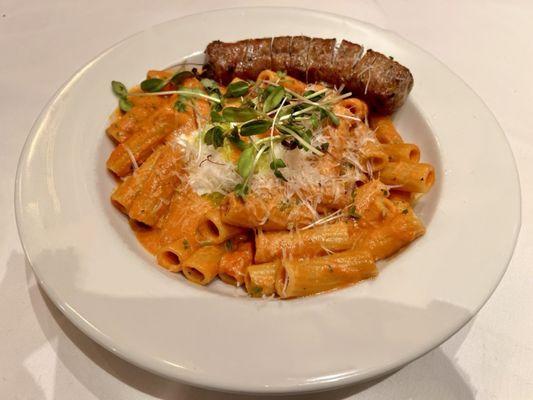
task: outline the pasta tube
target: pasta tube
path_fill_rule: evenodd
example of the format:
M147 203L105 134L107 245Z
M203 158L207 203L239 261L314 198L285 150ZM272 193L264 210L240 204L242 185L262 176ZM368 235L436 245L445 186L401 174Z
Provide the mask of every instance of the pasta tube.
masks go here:
M187 239L180 239L160 248L156 255L157 261L159 265L167 269L172 272L177 272L181 271L183 261L189 257L193 253L194 249Z
M246 271L245 280L246 291L253 297L269 296L275 293L275 278L277 269L281 266L281 260L276 260L271 262L253 265L249 266Z
M134 220L149 226L154 226L167 211L173 194L180 180L179 174L183 163L182 154L180 150L170 145L166 145L157 161L154 165L152 174L145 180L139 193L132 203L129 212L129 216Z
M221 259L220 262L218 275L220 279L226 283L237 286L241 286L244 282L246 268L252 264L253 254L252 247L252 243L249 242L239 243L237 248L224 254Z
M126 176L134 169L135 165L140 165L148 158L155 148L163 142L166 136L178 128L182 124L186 123L186 119L192 118L186 114L177 112L169 105L156 112L152 118L147 121L146 126L133 134L126 140L114 149L107 161L107 168L120 177Z
M221 218L220 210L215 209L208 212L202 222L198 226L197 231L199 236L198 239L201 243L203 242L211 244L220 244L233 237L244 232L244 229L224 223Z
M393 143L403 143L401 136L396 129L390 117L389 116L375 115L370 115L369 122L371 128L375 130L376 137L380 143L388 144Z
M399 185L394 189L410 192L427 193L433 184L435 179L435 173L433 165L422 163L398 162L390 162L380 172L380 178L382 182L388 185Z
M334 251L346 250L352 246L352 242L349 232L348 224L344 222L337 222L332 224L322 225L305 230L257 233L255 241L256 248L255 259L256 264L270 261L283 255L287 257L315 256Z
M417 145L413 144L401 143L394 143L392 144L382 144L382 150L386 153L388 157L388 161L395 162L400 161L404 161L417 163L420 159L420 151Z
M354 250L347 251L326 256L297 261L283 260L281 267L276 271L275 285L276 291L279 296L283 298L300 297L314 294L349 285L364 279L370 278L376 276L378 272L372 256L369 252Z
M143 165L135 171L117 186L111 196L112 203L122 212L127 215L134 200L141 190L144 183L149 177L153 170L153 168L160 156L162 148L158 148L154 153L153 152Z
M398 214L387 222L380 226L362 233L358 230L354 236L354 248L357 249L370 252L376 260L386 258L390 256L425 233L425 229L422 223L414 213L410 207L403 210Z
M217 275L220 260L224 253L224 249L220 246L205 246L207 247L202 247L192 253L182 264L182 269L183 273L188 280L201 285L206 285L212 281Z

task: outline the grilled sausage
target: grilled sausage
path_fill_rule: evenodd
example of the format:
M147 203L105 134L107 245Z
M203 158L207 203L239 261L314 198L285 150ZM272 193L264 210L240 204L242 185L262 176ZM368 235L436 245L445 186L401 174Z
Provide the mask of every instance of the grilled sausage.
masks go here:
M322 81L339 86L343 85L356 96L365 99L374 111L383 114L391 114L403 105L413 85L413 77L408 69L392 59L378 52L369 49L363 57L363 47L345 40L336 48L334 39L311 38L306 36L282 36L273 38L249 39L231 43L216 41L210 43L205 51L207 57L206 70L217 80L224 84L228 83L235 77L254 80L262 70L267 69L286 72L290 75L307 82L317 82Z

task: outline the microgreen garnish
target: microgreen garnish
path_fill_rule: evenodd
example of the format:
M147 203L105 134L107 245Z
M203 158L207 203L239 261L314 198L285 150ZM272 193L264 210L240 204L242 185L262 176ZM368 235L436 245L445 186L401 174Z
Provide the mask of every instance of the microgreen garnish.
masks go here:
M266 98L263 107L263 112L267 113L277 108L282 101L286 94L284 87L280 86L276 86Z
M254 147L249 147L243 150L238 161L237 166L237 170L240 176L247 179L252 171L253 164L254 158L256 154L256 151Z
M222 115L225 121L232 122L246 122L254 119L258 116L257 111L251 108L226 107L222 111Z
M165 80L157 78L151 78L145 80L141 82L140 86L143 91L146 92L157 92L161 90L167 83Z
M251 136L263 133L267 131L271 126L271 122L267 120L253 120L248 122L247 122L241 126L240 131L240 136Z
M222 128L218 126L214 126L207 131L204 136L204 142L208 145L212 145L216 148L215 149L220 147L223 145L224 137Z
M194 75L191 71L185 70L177 72L168 78L166 79L154 78L150 78L142 81L140 85L141 89L145 92L158 92L170 82L176 85L180 85L185 79L193 77Z
M245 81L238 81L231 83L227 86L227 90L225 94L225 97L232 98L240 97L246 95L250 87L250 85Z
M112 90L114 94L118 97L119 101L119 107L122 111L126 112L130 111L133 106L133 105L128 99L128 91L124 84L118 81L112 81Z

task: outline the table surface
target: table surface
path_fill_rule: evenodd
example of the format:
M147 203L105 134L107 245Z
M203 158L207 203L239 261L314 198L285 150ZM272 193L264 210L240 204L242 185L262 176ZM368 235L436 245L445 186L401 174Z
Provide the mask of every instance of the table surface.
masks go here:
M20 399L207 399L254 398L207 391L176 383L146 372L123 361L95 343L72 325L50 301L37 284L19 243L13 212L13 185L18 156L33 122L48 100L66 79L97 54L123 38L158 23L184 15L222 7L218 1L126 0L103 1L33 0L3 0L0 4L0 179L0 304L0 398ZM311 399L533 399L533 298L531 265L533 257L533 133L527 120L531 118L533 94L533 1L470 1L450 0L401 2L392 0L361 1L339 0L316 2L295 0L267 2L271 5L304 7L328 11L364 20L394 31L435 55L466 81L483 99L495 114L510 141L520 172L523 202L522 229L513 259L499 287L478 315L446 343L392 375L380 380L331 392L305 396ZM226 7L266 5L262 0L224 1Z

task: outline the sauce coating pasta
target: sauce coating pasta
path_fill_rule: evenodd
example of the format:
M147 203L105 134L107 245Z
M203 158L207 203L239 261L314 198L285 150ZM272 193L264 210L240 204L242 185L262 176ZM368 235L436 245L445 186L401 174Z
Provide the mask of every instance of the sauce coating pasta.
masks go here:
M113 82L113 89L120 101L107 132L116 145L106 165L120 180L110 199L114 206L128 217L138 239L164 269L182 274L192 283L206 285L217 278L231 285L240 286L253 297L278 296L283 299L310 295L346 286L378 275L375 261L392 255L424 233L425 228L413 210L413 200L431 189L435 179L434 166L420 161L420 150L416 144L404 143L391 118L373 114L366 103L325 83L305 83L282 72L266 70L259 73L256 82L235 78L227 87L189 71L149 71L146 81L128 91L120 82Z

